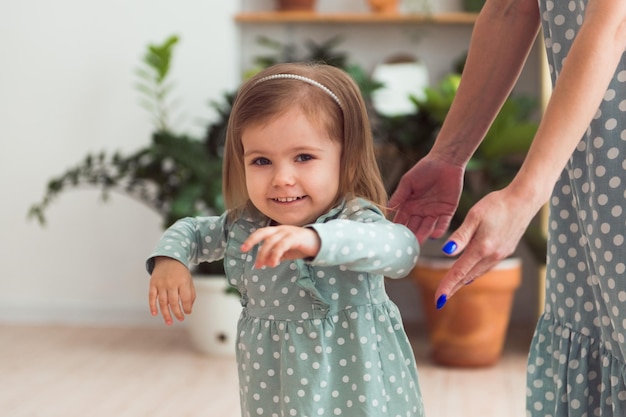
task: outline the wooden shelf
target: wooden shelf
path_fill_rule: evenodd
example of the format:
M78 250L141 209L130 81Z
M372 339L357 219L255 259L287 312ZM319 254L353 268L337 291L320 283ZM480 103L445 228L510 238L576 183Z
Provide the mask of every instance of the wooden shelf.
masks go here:
M474 24L478 14L459 12L428 15L426 14L395 14L355 13L328 13L306 12L245 12L235 15L235 21L241 23L273 23L326 24L399 24L422 23L445 24Z

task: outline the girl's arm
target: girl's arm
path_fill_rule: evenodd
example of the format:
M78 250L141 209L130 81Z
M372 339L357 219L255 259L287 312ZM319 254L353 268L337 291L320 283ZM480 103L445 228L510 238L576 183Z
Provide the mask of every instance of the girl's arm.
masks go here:
M419 251L419 246L412 232L405 227L387 221L379 211L363 209L351 214L351 219L337 219L304 227L283 225L261 228L250 235L240 248L245 252L249 251L256 245L261 245L256 255L255 267L274 267L284 260L299 259L306 259L312 264L322 266L332 266L341 265L350 270L381 274L393 278L399 278L407 275L416 262Z
M190 217L179 220L167 229L163 234L155 249L148 259L146 265L148 272L152 272L154 265L154 258L158 256L169 257L177 260L187 267L203 262L214 262L223 258L226 241L225 227L227 212L221 216L199 217Z
M349 270L380 274L390 278L400 278L406 276L415 265L419 254L419 246L414 234L404 226L389 222L381 216L378 221L367 222L351 220L335 220L324 223L315 224L311 226L317 233L321 242L320 250L315 258L311 260L311 264L320 266L343 265Z
M196 297L195 290L189 269L189 265L205 261L210 262L218 260L223 257L225 242L224 226L225 222L225 216L220 217L188 218L180 220L165 231L155 250L148 260L146 266L151 275L149 287L149 307L152 315L156 316L160 310L166 324L170 326L173 322L172 315L181 322L186 314L190 314Z

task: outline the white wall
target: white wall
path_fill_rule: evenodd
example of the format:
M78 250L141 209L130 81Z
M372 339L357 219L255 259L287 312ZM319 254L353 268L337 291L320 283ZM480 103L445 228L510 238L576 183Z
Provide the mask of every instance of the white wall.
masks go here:
M211 114L208 102L235 87L239 78L237 64L237 34L232 18L239 6L237 2L197 0L116 0L104 2L73 0L3 0L0 4L0 154L0 231L3 243L0 253L0 321L57 321L135 323L154 322L146 312L147 275L142 263L161 232L160 219L141 205L122 196L113 196L109 203L101 203L95 190L63 194L48 213L48 225L44 228L26 218L28 207L42 197L47 180L75 164L88 152L104 149L132 151L149 141L152 127L147 113L138 103L134 72L147 44L161 42L170 34L179 34L182 40L175 52L173 73L185 118L178 126L181 131L198 132Z
M198 134L212 115L207 103L237 86L242 64L238 29L232 19L239 8L248 9L257 0L229 1L197 0L114 0L106 2L89 2L77 0L3 0L0 4L0 172L0 232L3 240L0 255L0 321L105 323L110 324L161 324L148 315L146 301L148 278L142 263L161 233L160 218L141 205L123 196L113 195L108 203L100 203L97 191L87 190L64 193L48 211L48 225L44 228L26 218L27 209L42 197L46 182L79 161L86 153L103 149L131 151L149 142L152 128L147 112L138 104L138 94L134 89L134 71L147 44L161 42L170 34L179 34L182 40L175 53L173 73L185 118L178 126L178 130ZM360 41L367 28L342 29L348 36L345 49L357 55L351 58L368 67L385 58L371 43ZM416 296L408 281L395 286L399 304L408 320L419 318ZM415 41L413 28L399 28L393 33L394 47L382 51L396 52L403 49L394 39L408 39L417 54L428 53L428 48ZM313 36L321 40L329 38L328 28L311 27ZM241 33L247 51L254 51L254 37L245 33ZM342 4L365 10L365 0L344 0ZM445 65L436 56L427 58L434 69ZM319 0L321 10L339 4L330 0ZM447 48L440 36L434 36L435 48ZM286 32L263 27L268 34ZM451 40L449 46L459 48L458 41Z

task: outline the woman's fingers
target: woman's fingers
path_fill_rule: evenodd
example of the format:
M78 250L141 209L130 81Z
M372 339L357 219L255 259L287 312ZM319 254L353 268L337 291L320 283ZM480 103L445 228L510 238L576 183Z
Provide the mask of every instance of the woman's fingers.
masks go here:
M441 250L448 255L460 255L446 275L440 282L435 296L438 309L442 307L448 299L464 286L476 279L491 269L500 261L513 253L528 223L526 218L517 217L515 211L502 204L502 196L496 193L492 193L475 205L469 213L462 225L452 234Z

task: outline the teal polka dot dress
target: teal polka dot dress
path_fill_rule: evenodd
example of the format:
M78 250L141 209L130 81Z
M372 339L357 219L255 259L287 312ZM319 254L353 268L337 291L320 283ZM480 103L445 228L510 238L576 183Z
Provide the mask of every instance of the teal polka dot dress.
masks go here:
M243 254L239 247L252 231L268 225L268 219L255 214L232 222L226 216L183 219L167 230L148 262L150 271L153 256L168 256L179 260L186 265L223 258L228 279L241 292L243 309L238 325L238 338L236 343L242 417L312 417L316 416L373 417L419 417L424 415L414 356L397 308L385 292L384 277L398 278L406 275L416 263L419 249L414 235L406 227L387 221L375 206L359 198L338 206L311 226L320 235L321 247L316 259L285 261L275 268L254 269L255 251Z
M550 203L550 211L545 314L540 318L532 344L528 362L527 397L527 415L539 417L573 417L626 416L626 104L626 58L622 57L620 64L592 123L577 147L555 188ZM586 0L539 0L548 58L553 80L557 77L574 38L584 19Z

